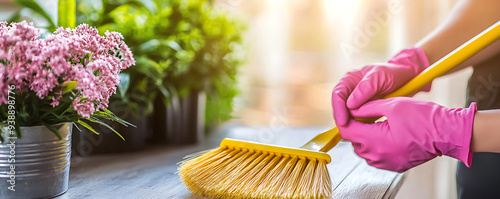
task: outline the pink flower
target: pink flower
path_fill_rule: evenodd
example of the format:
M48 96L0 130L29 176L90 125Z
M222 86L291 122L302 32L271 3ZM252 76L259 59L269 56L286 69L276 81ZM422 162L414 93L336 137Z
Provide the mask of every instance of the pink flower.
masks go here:
M78 111L79 115L80 115L85 118L89 118L93 113L95 110L94 103L89 100L79 100L82 98L76 98L74 102L73 100L73 108Z
M72 106L80 116L88 118L97 110L107 107L109 97L116 92L116 87L119 83L118 74L135 63L132 52L123 41L123 36L119 33L106 31L105 36L100 36L98 30L84 23L73 29L58 28L53 35L46 39L39 39L39 30L34 27L32 23L22 22L18 23L0 22L0 90L0 105L7 104L7 89L9 85L15 85L18 93L29 92L34 92L38 98L43 99L48 97L53 100L50 105L54 107L59 106L59 101L62 97L62 83L69 81L76 81L77 85L70 94L74 100Z

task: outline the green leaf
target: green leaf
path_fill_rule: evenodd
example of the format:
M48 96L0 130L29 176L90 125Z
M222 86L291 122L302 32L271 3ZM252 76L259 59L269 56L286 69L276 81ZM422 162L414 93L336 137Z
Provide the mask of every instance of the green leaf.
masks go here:
M165 49L159 47L168 47L176 51L181 51L183 50L181 46L174 40L160 39L152 39L148 41L141 44L139 48L140 51L143 52L157 52L157 50L161 49Z
M62 94L64 94L73 90L77 85L77 81L68 81L66 82L65 82L62 84L63 88Z
M161 66L156 62L146 57L140 56L142 57L136 57L136 65L134 69L139 73L149 78L149 79L156 80L161 78L161 73L164 71L161 71Z
M107 119L113 121L115 121L125 126L129 126L116 119L112 116L111 116L105 112L101 111L97 111L91 116L103 119Z
M75 28L76 18L76 4L75 0L59 0L58 5L58 25L61 26L65 28Z
M8 135L8 132L6 132L8 126L6 122L7 121L5 121L1 123L0 126L0 141L3 143L5 141L3 136L6 135L8 136L6 137L10 137Z
M171 96L169 91L165 86L160 84L159 86L158 84L158 89L163 96L164 98L169 99L171 98Z
M43 125L53 132L59 139L60 141L62 138L59 131L56 128L49 124L44 123Z
M107 124L101 121L96 118L88 118L86 119L92 122L97 123L106 127L111 130L121 138L121 139L125 141L124 137L110 126Z
M43 17L48 21L52 28L55 28L56 26L56 25L50 16L36 1L32 0L15 0L15 3L21 6L21 7L25 7L30 9L35 12L39 14Z
M160 41L157 39L152 39L148 41L143 43L139 46L139 50L143 52L152 52L156 50L160 45Z
M119 76L119 84L117 85L117 89L119 93L119 95L123 98L124 98L128 90L130 83L130 74L126 73L120 73Z
M94 111L93 117L99 118L106 119L117 122L126 127L130 126L135 127L137 127L136 126L120 118L113 114L109 114L109 113L102 111L96 111L95 113Z
M129 2L132 3L136 3L145 8L151 13L153 13L151 14L157 13L157 7L153 1L149 0L133 0Z
M169 40L171 41L165 41L167 42L166 45L167 45L173 49L177 51L181 51L183 50L181 46L175 41L173 40Z
M91 126L84 122L80 120L77 120L77 122L89 130L97 135L101 134L99 133L92 128Z
M81 97L79 101L77 102L81 102L88 99L88 97Z
M107 109L103 109L106 114L115 119L120 123L121 123L125 126L129 125L135 127L136 127L136 126L120 118L113 113L109 110ZM128 125L125 125L126 124Z
M21 17L20 13L20 9L19 11L16 11L7 21L11 22L18 21L19 21Z
M79 126L74 123L76 122L72 122L73 126L75 126L78 131L81 132L81 129L78 127Z
M43 114L38 118L42 120L43 121L47 117L51 115L54 116L62 115L63 114L70 110L72 110L71 103L72 102L66 102L68 103L62 102L66 99L62 99L60 104L58 106L54 107L51 106L47 107L41 107L40 110Z

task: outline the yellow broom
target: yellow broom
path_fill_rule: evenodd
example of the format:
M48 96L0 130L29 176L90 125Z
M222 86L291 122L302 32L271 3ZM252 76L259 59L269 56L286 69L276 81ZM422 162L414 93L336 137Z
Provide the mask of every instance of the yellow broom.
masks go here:
M334 127L317 136L300 148L294 148L230 139L224 139L221 143L219 148L190 155L179 165L179 174L183 182L189 190L198 195L221 198L326 198L332 195L332 186L326 165L332 160L326 152L335 146L341 139L338 128ZM385 97L408 96L416 92L435 78L444 74L496 40L500 37L500 21L499 21L438 61L399 89Z

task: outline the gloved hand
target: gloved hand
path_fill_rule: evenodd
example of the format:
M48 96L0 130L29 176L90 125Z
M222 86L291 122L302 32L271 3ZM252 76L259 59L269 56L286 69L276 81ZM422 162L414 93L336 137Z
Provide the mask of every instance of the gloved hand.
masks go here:
M470 167L472 158L470 147L474 115L477 109L475 103L471 104L469 108L462 108L450 109L434 103L406 97L398 97L387 99L381 99L368 102L357 109L351 110L352 117L377 117L384 116L388 119L379 123L367 124L351 119L348 125L338 127L343 139L351 141L355 152L372 166L393 171L402 172L421 164L438 156L445 155L455 158L463 162L466 166Z
M428 60L423 50L419 48L410 48L402 51L391 59L388 63L370 65L358 70L346 74L335 87L332 94L332 103L335 121L337 126L342 126L346 125L349 119L349 114L348 109L356 109L369 100L379 99L397 89L417 75L429 66ZM430 91L430 84L421 90Z

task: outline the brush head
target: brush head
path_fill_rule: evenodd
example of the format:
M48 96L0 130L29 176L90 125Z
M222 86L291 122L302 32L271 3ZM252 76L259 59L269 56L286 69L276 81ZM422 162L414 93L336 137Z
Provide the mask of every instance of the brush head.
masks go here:
M229 139L225 139L221 144L221 147L212 150L200 152L186 157L179 167L179 174L184 184L195 194L217 198L326 198L331 196L332 190L332 185L326 165L332 159L326 153L294 148L282 147Z

